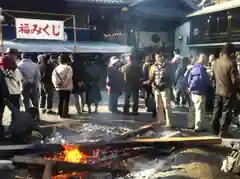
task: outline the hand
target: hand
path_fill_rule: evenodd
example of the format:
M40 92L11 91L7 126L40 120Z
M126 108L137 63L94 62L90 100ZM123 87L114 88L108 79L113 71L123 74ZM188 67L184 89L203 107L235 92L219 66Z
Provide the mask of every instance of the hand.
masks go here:
M78 86L81 87L84 85L84 82L78 82Z

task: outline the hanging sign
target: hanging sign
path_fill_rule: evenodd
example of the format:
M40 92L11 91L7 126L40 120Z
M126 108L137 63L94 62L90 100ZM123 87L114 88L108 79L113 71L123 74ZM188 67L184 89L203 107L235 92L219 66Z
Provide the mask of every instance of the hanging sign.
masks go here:
M19 18L15 18L16 32L16 38L19 39L35 39L54 40L64 40L64 22L62 21L47 20L31 19Z

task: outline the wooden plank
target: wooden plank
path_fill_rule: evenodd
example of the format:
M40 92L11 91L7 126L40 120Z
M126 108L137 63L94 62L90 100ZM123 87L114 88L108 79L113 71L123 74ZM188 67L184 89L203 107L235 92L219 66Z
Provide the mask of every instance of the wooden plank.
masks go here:
M178 137L162 138L151 138L139 139L135 139L131 141L140 142L144 142L148 143L151 142L149 143L156 142L160 143L177 142L207 142L207 143L209 142L215 144L220 144L222 143L222 139L220 137L210 136L199 136L195 137Z
M145 125L140 127L140 128L137 129L126 133L118 137L116 137L111 141L119 141L128 139L136 136L140 134L143 134L153 129L156 124L157 126L157 123L152 123Z
M149 147L147 146L164 147L185 147L188 145L192 146L207 145L212 144L210 145L217 144L221 144L223 140L219 137L207 136L203 136L205 137L182 137L162 138L148 138L140 139L126 140L120 141L104 142L92 143L94 142L88 143L78 143L80 149L89 149L100 148L104 148L108 147L116 149L126 148L139 147Z

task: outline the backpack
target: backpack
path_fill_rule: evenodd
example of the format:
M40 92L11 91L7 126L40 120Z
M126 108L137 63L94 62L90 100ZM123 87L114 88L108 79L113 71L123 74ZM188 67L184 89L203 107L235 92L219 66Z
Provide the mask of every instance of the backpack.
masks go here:
M184 86L188 86L188 80L190 73L192 69L192 67L188 69L187 69L185 73L184 74L183 79L182 77L182 82Z

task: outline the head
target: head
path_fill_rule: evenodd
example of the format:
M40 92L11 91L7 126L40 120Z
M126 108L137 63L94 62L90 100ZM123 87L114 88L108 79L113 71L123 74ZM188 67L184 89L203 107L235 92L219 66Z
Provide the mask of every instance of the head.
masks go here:
M156 63L161 64L164 62L164 57L162 52L156 52L155 55L155 59Z
M211 54L209 57L209 64L212 66L214 64L215 60L216 60L215 55Z
M32 53L25 52L21 54L21 58L24 59L31 59L32 55Z
M200 54L198 59L197 62L199 64L200 64L204 65L206 58L204 54Z
M68 64L69 59L66 58L66 56L61 56L57 57L59 58L59 63L62 64Z
M133 56L132 55L128 55L130 56L126 57L127 61L127 63L131 64L132 62L133 64Z
M187 67L187 65L188 65L190 61L188 57L184 57L181 61L181 63L183 67Z
M48 54L44 54L43 57L43 62L47 64L48 63L50 62L50 55Z
M173 52L174 55L180 55L180 50L177 48L175 48Z
M120 61L120 59L118 57L114 56L110 58L109 67L112 67L110 66L114 67L119 68L121 64Z
M17 60L19 53L17 49L12 48L8 48L6 52L10 58L11 57L15 62Z
M153 62L152 56L150 55L149 55L145 57L145 63L147 63L152 64Z
M222 56L226 55L226 56L230 57L234 57L233 56L235 52L235 48L233 44L232 43L228 43L226 44L225 44L220 53Z

